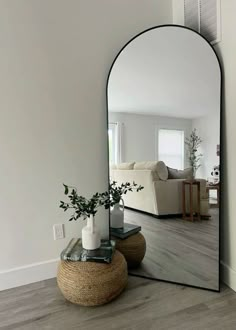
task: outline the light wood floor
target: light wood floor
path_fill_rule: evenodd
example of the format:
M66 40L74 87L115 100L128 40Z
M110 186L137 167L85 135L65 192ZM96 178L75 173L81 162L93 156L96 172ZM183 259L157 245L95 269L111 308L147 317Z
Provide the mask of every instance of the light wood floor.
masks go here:
M159 279L211 289L218 290L219 276L219 223L218 208L211 208L210 211L211 216L210 220L194 221L196 222L185 221L180 218L163 219L159 219L133 210L125 209L125 222L136 224L142 226L142 232L146 240L147 248L146 254L141 266L137 269L131 271L131 273L149 277Z
M236 294L224 285L220 293L197 289L134 277L130 276L127 288L116 300L106 305L98 307L81 307L70 303L65 300L57 287L55 279L45 281L13 289L0 292L0 330L70 330L74 329L85 330L109 330L113 329L126 330L202 330L236 330Z

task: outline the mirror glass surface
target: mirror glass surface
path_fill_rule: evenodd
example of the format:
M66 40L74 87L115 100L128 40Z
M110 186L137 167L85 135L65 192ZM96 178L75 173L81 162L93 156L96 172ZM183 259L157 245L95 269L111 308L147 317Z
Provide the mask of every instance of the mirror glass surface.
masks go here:
M138 192L128 192L124 197L124 222L141 226L141 233L146 242L146 252L141 264L129 270L131 274L215 290L219 290L219 215L220 193L220 124L221 102L221 72L218 60L212 48L207 41L195 32L183 27L169 25L154 28L146 31L133 39L123 48L113 63L108 80L107 93L109 133L109 152L110 180L119 184L134 181L145 188ZM137 255L140 250L137 245Z

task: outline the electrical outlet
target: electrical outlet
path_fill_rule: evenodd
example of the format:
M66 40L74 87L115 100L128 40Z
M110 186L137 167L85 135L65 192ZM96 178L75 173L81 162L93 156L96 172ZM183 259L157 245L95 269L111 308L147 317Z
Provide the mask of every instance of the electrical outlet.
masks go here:
M64 224L54 224L53 227L53 232L54 240L63 239L65 237L64 230Z

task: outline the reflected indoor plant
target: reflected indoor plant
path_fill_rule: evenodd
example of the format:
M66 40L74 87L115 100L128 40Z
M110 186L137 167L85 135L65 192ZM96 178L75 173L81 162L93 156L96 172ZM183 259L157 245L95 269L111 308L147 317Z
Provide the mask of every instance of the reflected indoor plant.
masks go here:
M188 152L188 157L189 163L192 168L193 173L193 177L195 180L197 170L200 168L201 164L200 165L200 160L203 155L200 153L198 153L198 149L200 146L202 142L202 139L197 135L197 131L196 128L194 128L190 135L190 137L185 139L185 145L187 146Z
M122 196L128 193L129 192L137 191L137 192L141 191L144 187L134 182L132 184L128 182L124 183L123 183L119 186L116 181L114 181L110 183L109 188L109 203L105 203L105 208L112 207L111 211L110 212L111 227L114 228L122 228L124 224L124 202Z
M104 205L105 199L105 195L98 193L94 194L90 199L86 199L85 197L78 195L76 188L68 186L63 183L64 189L64 194L68 196L69 202L60 201L60 207L65 211L70 210L74 211L69 220L69 221L76 220L80 219L78 218L83 218L83 220L87 220L87 225L83 227L82 232L82 244L83 248L89 250L93 250L99 248L101 244L101 236L98 228L95 223L94 218L100 206Z

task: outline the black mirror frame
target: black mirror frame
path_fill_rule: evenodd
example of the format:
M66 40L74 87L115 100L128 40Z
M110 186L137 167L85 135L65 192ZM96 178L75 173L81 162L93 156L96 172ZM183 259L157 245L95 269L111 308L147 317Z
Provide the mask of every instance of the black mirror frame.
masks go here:
M128 45L135 39L141 35L151 30L152 30L164 27L176 27L189 30L198 35L210 46L216 57L219 65L220 73L220 155L219 153L220 160L219 165L222 170L222 153L223 155L222 149L223 137L222 133L223 129L223 112L222 110L223 106L222 102L223 102L222 98L223 92L223 79L222 66L219 57L216 52L214 48L208 40L203 36L199 33L190 28L181 25L173 24L164 24L149 28L139 33L130 39L121 49L116 56L111 65L108 75L106 85L106 96L107 132L109 128L108 103L108 89L109 79L114 65L117 59L121 53L126 47ZM211 289L172 281L154 278L136 274L129 273L129 275L148 279L156 281L164 282L181 285L183 286L197 288L209 291L220 292L220 286L221 274L220 270L221 250L221 240L222 218L222 202L223 194L222 190L223 186L222 179L222 171L220 171L220 190L219 213L219 234L218 238L219 244L218 252L219 256L219 261L218 272L219 276L218 285L218 289ZM109 141L107 137L108 166L108 184L110 179L109 162ZM110 211L109 214L109 239L111 239L110 228Z

